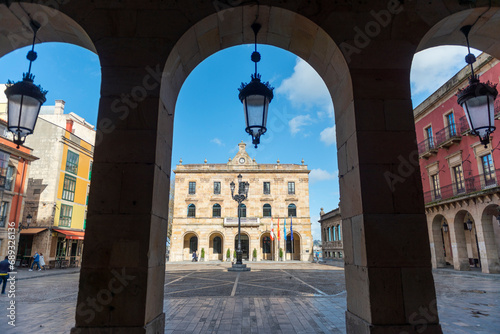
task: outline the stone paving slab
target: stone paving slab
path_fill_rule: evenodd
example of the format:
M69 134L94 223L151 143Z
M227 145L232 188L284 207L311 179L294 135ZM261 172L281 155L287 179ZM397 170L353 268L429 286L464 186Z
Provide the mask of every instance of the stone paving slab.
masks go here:
M167 321L165 333L331 333L345 333L346 296L343 269L326 264L296 263L280 264L250 263L253 271L245 273L231 273L226 270L230 263L192 263L186 264L167 264L164 307ZM434 271L440 320L445 334L498 334L500 326L500 275L489 275L476 272L457 272L444 269ZM0 333L68 333L73 326L78 284L78 273L62 272L62 274L41 276L29 275L17 283L16 302L17 327L13 328L7 324L6 311L9 301L6 295L0 295ZM191 291L182 297L177 292L182 290ZM287 295L279 295L285 286ZM189 289L194 284L198 289Z

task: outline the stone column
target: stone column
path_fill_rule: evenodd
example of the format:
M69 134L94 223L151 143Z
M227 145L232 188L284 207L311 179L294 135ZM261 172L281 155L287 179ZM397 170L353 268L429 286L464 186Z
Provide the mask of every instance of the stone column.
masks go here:
M500 262L495 240L495 236L492 219L495 218L491 215L483 214L483 216L480 220L479 217L474 217L475 222L480 255L481 259L481 268L483 273L500 273Z
M443 243L440 224L438 222L434 222L433 223L434 219L429 219L428 224L429 236L430 242L431 256L432 264L433 268L446 267L446 262L443 249Z
M442 333L438 320L430 251L419 166L411 98L409 71L413 50L403 43L385 41L377 46L373 40L369 50L364 50L352 60L350 65L354 100L347 100L345 95L334 101L335 106L340 183L347 297L346 327L348 333L364 334L373 333L418 333L425 327L425 333Z
M159 107L159 73L155 72L159 67L154 60L144 65L147 56L137 51L132 40L127 40L127 47L114 45L103 47L109 52L105 55L100 54L102 63L102 84L87 225L76 312L76 324L71 333L117 332L122 333L164 333L163 295L170 173L170 164L173 118L163 107ZM112 65L105 64L112 58ZM152 53L151 48L141 45Z
M470 266L467 253L466 242L464 228L464 213L457 215L452 223L449 224L449 230L453 255L453 261L454 269L457 270L466 271L470 270Z

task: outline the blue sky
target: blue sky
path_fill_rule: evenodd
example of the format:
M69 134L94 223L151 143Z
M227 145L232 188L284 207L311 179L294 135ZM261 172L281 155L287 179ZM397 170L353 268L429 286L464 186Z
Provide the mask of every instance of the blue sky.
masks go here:
M213 55L196 67L184 83L176 104L172 169L182 157L184 164L203 162L205 158L211 163L224 163L237 152L237 144L242 140L247 143L247 152L259 163L274 163L279 159L281 163L300 163L303 158L310 171L310 213L314 239L320 239L319 212L322 206L326 212L337 207L339 199L338 175L335 136L334 112L331 98L321 78L307 63L289 52L268 45L259 45L258 49L262 56L258 69L263 81L269 81L275 88L268 119L268 131L261 139L261 143L257 149L252 148L250 136L245 133L243 109L238 97L238 88L242 82L248 82L253 71L253 64L250 60L253 45L244 45L224 50ZM36 46L38 58L33 65L32 72L36 75L35 82L49 91L45 105L53 105L56 98L66 100L65 111L77 113L92 124L96 124L100 85L100 68L98 56L89 51L73 45L57 43L44 43ZM411 81L413 103L415 107L465 65L464 60L466 49L462 47L439 47L416 54L412 68ZM0 58L0 84L10 79L17 82L29 66L25 56L29 48L22 48Z

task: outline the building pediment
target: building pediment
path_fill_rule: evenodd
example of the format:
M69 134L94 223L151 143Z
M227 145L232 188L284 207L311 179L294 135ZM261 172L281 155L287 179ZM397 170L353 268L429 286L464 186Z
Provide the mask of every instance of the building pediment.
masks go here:
M246 151L246 145L243 141L237 146L239 146L239 150L233 159L229 160L228 165L237 166L256 166L257 164L249 155Z

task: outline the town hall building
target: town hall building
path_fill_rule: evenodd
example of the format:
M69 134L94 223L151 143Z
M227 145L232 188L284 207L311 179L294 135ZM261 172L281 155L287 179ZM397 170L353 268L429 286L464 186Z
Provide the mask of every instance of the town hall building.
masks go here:
M255 249L257 261L268 260L279 260L279 248L283 250L284 260L292 260L308 261L312 260L313 239L311 233L311 226L309 206L309 171L305 164L281 164L279 160L274 164L259 164L249 156L245 149L246 143L240 142L237 154L225 164L197 164L182 165L182 159L174 171L175 177L174 210L172 222L170 261L190 261L195 250L199 257L203 251L206 261L221 260L219 261L233 260L238 238L238 204L232 197L230 186L231 181L237 183L237 177L241 173L243 181L250 182L248 198L242 202L241 212L241 241L244 260L252 260ZM273 222L274 240L271 240L271 222ZM280 240L277 239L278 221L280 230ZM286 246L284 237L286 219ZM293 229L293 243L290 235Z

